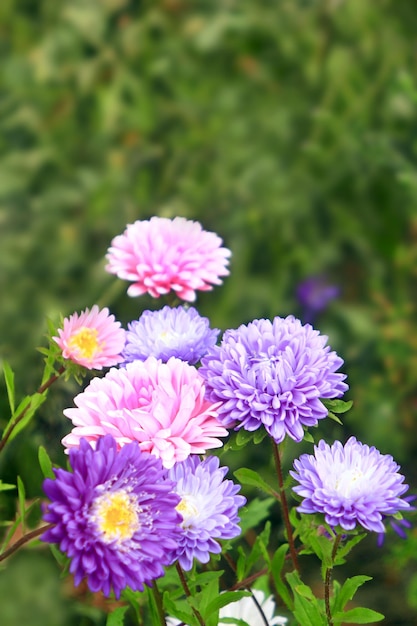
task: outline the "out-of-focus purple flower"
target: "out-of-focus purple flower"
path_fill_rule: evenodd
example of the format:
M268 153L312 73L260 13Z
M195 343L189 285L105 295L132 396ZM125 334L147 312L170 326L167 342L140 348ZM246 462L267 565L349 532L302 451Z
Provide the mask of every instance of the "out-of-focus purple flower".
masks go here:
M218 409L219 419L225 427L253 431L263 425L272 438L279 444L287 435L297 441L303 440L304 427L315 426L318 420L327 417L328 411L319 398L338 398L349 388L344 382L345 374L336 371L344 362L327 344L327 337L292 316L284 318L275 317L273 321L261 319L225 332L220 346L211 347L202 359L202 366L199 371L206 381L207 396L210 400L224 403Z
M206 352L209 347L215 345L220 331L219 329L211 329L209 319L201 316L194 307L186 308L182 306L175 308L166 306L156 311L144 311L138 320L130 323L126 335L126 343L122 355L127 363L136 360L144 360L149 356L153 356L165 362L171 357L176 357L191 364L197 363Z
M322 513L330 526L335 527L339 526L345 530L352 530L359 524L368 530L380 533L385 532L384 517L410 508L409 502L400 496L407 491L408 485L404 484L404 476L397 472L400 468L390 455L383 455L374 447L370 447L357 441L355 437L351 437L344 446L340 441L335 441L331 447L322 439L314 449L314 455L305 454L293 462L296 471L290 471L291 475L299 484L292 489L304 499L297 509L300 513Z
M229 468L219 466L219 459L214 456L209 457L202 461L196 456L190 456L184 461L173 466L169 471L169 477L176 485L173 490L182 498L177 508L183 519L181 525L182 534L174 555L174 559L179 561L180 565L187 571L192 568L194 558L203 563L208 563L211 553L217 554L221 552L221 547L217 540L234 538L242 532L239 526L238 508L246 503L246 498L237 494L240 489L240 485L236 485L230 480L223 480Z
M386 520L394 531L400 538L405 539L407 538L407 531L413 526L409 520L403 518L401 519L397 519L387 516ZM385 537L385 533L379 533L378 535L377 544L379 548L383 545ZM417 499L417 495L405 496L404 500L410 503ZM410 506L410 511L416 510L416 506Z
M176 509L180 498L173 492L173 483L169 480L160 460L141 450L136 442L128 444L118 451L115 440L109 435L99 439L94 450L86 440L81 440L79 448L70 450L71 472L61 469L55 469L56 480L46 479L44 483L44 491L51 501L42 519L54 525L41 536L42 541L58 544L61 551L71 559L70 569L76 586L85 578L91 591L101 591L108 596L113 588L116 598L125 587L141 591L155 579L164 575L164 566L171 563L170 556L177 546L180 517Z
M311 276L300 283L297 288L296 293L297 298L303 309L303 319L305 323L311 323L315 318L318 313L326 309L329 303L340 295L340 286L329 284L324 276Z

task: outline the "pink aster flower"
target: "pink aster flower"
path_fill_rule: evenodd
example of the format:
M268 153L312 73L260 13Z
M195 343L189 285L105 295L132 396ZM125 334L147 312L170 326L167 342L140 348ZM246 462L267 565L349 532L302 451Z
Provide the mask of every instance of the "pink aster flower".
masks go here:
M115 317L109 314L107 307L100 310L98 306L94 305L91 310L87 309L80 314L76 313L63 320L63 329L58 330L58 337L52 337L62 350L63 357L89 369L99 369L116 365L124 360L121 354L125 344L125 330L121 328L120 322L115 321Z
M147 293L156 298L173 290L180 299L191 302L195 300L197 290L206 291L212 289L212 285L218 285L222 283L221 277L229 274L227 267L231 253L229 249L222 247L222 240L214 233L203 230L200 223L180 217L169 219L154 216L149 220L135 222L127 226L125 232L113 239L107 255L108 263L105 269L122 279L133 281L127 292L129 296L138 296Z
M223 443L217 438L227 436L228 432L217 420L218 402L213 403L205 399L205 387L203 379L195 367L174 357L166 363L149 356L145 361L135 361L119 369L113 368L102 378L94 378L84 391L75 397L76 408L68 408L63 413L72 421L74 428L62 441L67 448L78 447L82 437L86 438L92 445L103 435L112 434L119 448L132 441L138 441L141 449L161 458L164 466L169 469L177 462L185 460L190 454L202 454L208 449L220 447Z

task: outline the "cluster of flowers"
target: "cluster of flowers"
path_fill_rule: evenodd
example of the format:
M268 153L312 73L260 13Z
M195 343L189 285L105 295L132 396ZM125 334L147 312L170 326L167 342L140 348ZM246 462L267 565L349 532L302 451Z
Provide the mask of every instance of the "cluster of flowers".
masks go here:
M234 538L240 533L238 512L247 500L239 494L240 486L225 478L229 468L220 466L218 456L203 456L206 452L222 446L231 429L253 431L263 428L278 445L288 436L299 443L307 430L329 414L322 400L341 398L348 387L340 371L343 361L327 344L327 337L292 316L256 320L221 333L188 304L145 312L125 330L108 310L95 307L65 319L55 338L64 358L90 369L111 368L103 377L95 377L64 412L74 426L62 442L69 454L71 470L55 469L55 479L46 479L43 487L50 501L43 519L50 524L42 540L56 544L70 559L76 585L85 577L91 590L119 595L126 586L139 591L164 574L164 567L175 563L189 571L195 561L207 563L211 554L221 552L220 541ZM300 513L322 513L328 525L350 531L358 524L370 531L385 532L384 519L411 506L402 496L408 488L393 458L351 438L345 444L318 442L313 455L302 455L294 464L292 476L298 484L293 489L301 498ZM201 224L181 218L169 219L156 217L129 225L122 235L115 237L108 252L106 270L133 283L127 291L132 297L147 293L156 298L173 292L181 301L194 302L198 290L209 290L228 274L229 251L216 234L202 230ZM266 599L269 624L283 623L283 618L274 618L272 600ZM223 617L234 617L226 611Z

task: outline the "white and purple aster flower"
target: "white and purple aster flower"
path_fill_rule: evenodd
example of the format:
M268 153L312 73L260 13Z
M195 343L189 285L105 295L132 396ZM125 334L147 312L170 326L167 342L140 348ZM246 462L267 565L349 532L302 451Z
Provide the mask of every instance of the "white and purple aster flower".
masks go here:
M176 509L180 499L173 491L173 482L169 480L160 460L141 450L136 442L128 444L119 450L113 438L109 435L98 440L95 450L86 440L80 440L80 447L69 450L72 472L55 468L56 479L46 479L43 486L46 494L51 501L42 519L54 525L41 536L42 541L58 544L61 551L71 559L70 569L76 586L86 577L89 588L92 592L102 591L107 597L113 589L117 599L124 588L142 591L145 584L150 585L153 580L164 575L164 566L171 563L170 556L177 546L179 524L181 518Z
M153 311L148 310L143 312L139 319L128 324L128 329L126 333L126 343L122 355L126 362L131 362L135 360L145 360L148 356L153 356L165 362L171 357L176 357L191 364L197 363L210 347L215 346L220 329L211 329L209 319L199 315L198 311L193 307L188 308L181 306L174 308L166 306L159 310Z
M344 380L345 374L336 372L344 361L326 345L328 337L322 335L309 324L304 325L291 315L285 318L275 317L273 321L261 319L225 332L220 346L211 347L202 359L202 366L199 371L206 381L206 398L224 403L218 409L220 422L227 428L244 429L254 431L263 425L271 437L279 444L287 434L296 441L302 441L304 434L304 428L317 425L318 420L327 417L328 411L320 399L341 397L348 387Z
M410 502L400 496L408 490L408 485L404 484L404 476L398 473L399 466L390 455L383 455L374 447L370 447L357 441L355 437L351 437L344 446L337 440L331 447L322 439L314 449L314 455L305 454L293 462L296 471L290 471L291 475L299 484L292 489L304 499L297 509L302 514L324 513L325 521L332 527L340 526L343 530L353 530L358 523L367 530L379 533L385 532L384 519L389 515L394 515L400 511L410 508Z
M239 525L238 508L244 505L246 501L245 497L237 494L240 489L240 485L236 485L230 480L223 480L228 471L228 467L219 467L219 457L211 456L200 462L199 456L193 455L170 469L168 475L175 484L174 490L181 499L176 509L182 515L181 536L174 554L174 560L178 560L182 568L187 571L192 568L194 558L203 563L208 563L211 553L217 554L221 552L221 546L217 540L231 539L240 535L241 531Z

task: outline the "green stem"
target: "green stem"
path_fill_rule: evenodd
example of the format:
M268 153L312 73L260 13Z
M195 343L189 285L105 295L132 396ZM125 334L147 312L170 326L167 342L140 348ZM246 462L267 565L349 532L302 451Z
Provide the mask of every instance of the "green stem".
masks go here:
M181 565L177 560L176 564L176 568L184 591L187 598L190 598L192 595L189 588L183 571ZM200 613L196 608L191 605L191 607L200 625L201 626L206 626L204 621Z
M10 556L15 552L21 547L32 540L36 538L42 534L47 530L53 527L55 525L51 523L36 529L24 535L0 555L0 562L4 560Z
M330 597L331 579L334 561L336 556L337 550L339 546L341 538L341 535L336 535L331 555L332 565L326 569L325 574L324 589L324 593L326 614L328 626L333 626L333 621L331 613L330 602Z
M10 423L4 432L0 441L0 453L7 443L17 425L21 422L31 407L31 401ZM44 383L37 389L36 394L43 394L61 375L65 371L65 367L61 366L57 371L56 374L54 374Z
M153 581L151 589L153 597L157 611L159 620L160 622L160 626L166 626L165 614L163 607L162 596L157 585L156 581Z
M295 569L299 574L300 570L294 540L291 523L289 517L289 510L285 492L282 468L279 449L275 441L271 439L273 446L273 451L275 464L278 480L280 495L280 500L289 547L291 558Z

